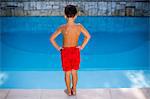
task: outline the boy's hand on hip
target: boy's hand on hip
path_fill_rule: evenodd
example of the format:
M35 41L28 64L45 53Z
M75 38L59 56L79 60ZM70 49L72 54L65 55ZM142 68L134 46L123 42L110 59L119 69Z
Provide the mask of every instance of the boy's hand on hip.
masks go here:
M78 47L81 51L82 50L84 49L80 46L77 46L77 49Z
M63 48L61 47L60 46L58 50L61 51L62 51Z

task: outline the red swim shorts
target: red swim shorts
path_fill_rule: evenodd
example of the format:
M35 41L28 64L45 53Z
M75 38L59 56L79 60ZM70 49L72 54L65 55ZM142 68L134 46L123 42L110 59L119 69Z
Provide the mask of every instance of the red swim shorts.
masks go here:
M63 49L61 51L61 60L63 71L68 71L73 70L71 69L78 70L79 69L80 61L80 49L76 47L63 47Z

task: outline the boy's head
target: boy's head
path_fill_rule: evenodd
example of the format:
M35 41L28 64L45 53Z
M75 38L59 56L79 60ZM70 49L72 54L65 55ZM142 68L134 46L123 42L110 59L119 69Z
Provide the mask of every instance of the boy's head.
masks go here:
M72 5L68 5L65 7L65 11L64 12L66 17L69 18L74 18L77 14L77 10L76 6Z

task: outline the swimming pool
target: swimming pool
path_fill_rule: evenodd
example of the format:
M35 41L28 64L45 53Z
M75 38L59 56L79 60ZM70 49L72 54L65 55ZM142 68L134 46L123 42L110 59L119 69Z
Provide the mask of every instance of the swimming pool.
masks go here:
M149 55L148 51L149 43L149 17L95 17L85 16L83 17L78 17L76 21L82 23L87 29L91 33L92 38L87 45L84 50L81 51L81 62L80 69L83 70L119 70L127 70L148 69L150 68L148 59ZM4 70L61 70L60 53L53 47L49 41L50 36L56 29L60 25L65 23L65 19L63 17L55 16L53 17L1 17L1 38L0 42L1 48L1 69ZM62 39L62 35L60 35L56 40L60 46ZM83 40L83 35L80 35L80 39L79 45Z
M150 42L149 17L99 17L83 16L77 18L76 22L82 23L87 29L90 33L92 38L87 45L84 50L81 51L81 60L79 76L79 88L97 88L101 87L108 88L113 87L117 88L124 87L150 87L150 67L149 58L150 54L149 52ZM53 47L49 41L50 36L56 29L60 25L65 23L65 19L62 17L57 16L49 17L1 17L0 53L1 54L0 61L0 82L1 88L63 88L65 87L62 69L61 64L60 53ZM62 39L62 34L55 40L60 46ZM81 44L83 40L83 36L81 33L79 44Z

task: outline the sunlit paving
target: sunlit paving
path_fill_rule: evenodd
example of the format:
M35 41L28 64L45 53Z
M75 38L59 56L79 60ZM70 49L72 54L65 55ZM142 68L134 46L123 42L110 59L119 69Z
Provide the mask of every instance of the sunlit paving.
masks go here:
M64 94L63 89L56 89L50 90L52 89L6 89L0 90L0 99L150 99L150 89L148 88L108 88L100 89L102 88L99 88L95 89L78 89L77 95L75 96L69 96L66 94Z

